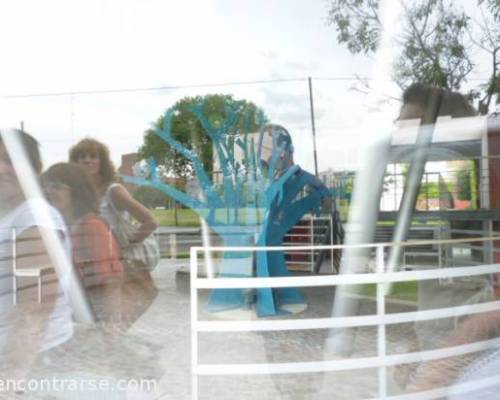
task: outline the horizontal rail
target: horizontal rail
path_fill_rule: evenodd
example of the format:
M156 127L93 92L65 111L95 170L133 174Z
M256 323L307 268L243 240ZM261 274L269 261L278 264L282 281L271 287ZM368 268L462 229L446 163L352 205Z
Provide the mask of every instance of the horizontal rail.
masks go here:
M490 237L468 238L437 240L414 240L399 242L388 242L348 245L328 245L306 246L297 246L293 249L300 250L330 250L356 248L374 248L378 247L405 246L428 245L445 244L464 243L490 241L500 240L500 236L492 236ZM201 246L197 247L192 247L191 250L195 252L235 251L234 252L244 251L286 251L290 250L290 246Z
M282 277L252 278L199 278L195 280L195 287L199 289L232 288L272 288L295 287L312 287L342 285L371 284L380 283L402 282L474 276L500 273L500 264L485 265L468 267L459 267L410 271L383 273L351 274L312 276Z
M302 233L300 234L287 234L284 236L288 238L297 237L303 238L305 237L309 237L313 236L312 234L308 233ZM320 231L318 230L319 233L323 233L328 229L323 229Z
M401 364L432 361L446 358L458 356L500 347L500 338L486 340L457 346L451 346L438 349L401 354L386 355L382 357L367 357L359 358L322 361L278 363L225 364L199 364L195 368L194 372L198 375L253 375L306 373L327 372L376 368L381 367L389 367Z
M371 326L375 326L381 324L385 325L450 318L495 311L500 309L500 301L493 301L478 304L458 306L428 310L388 314L382 316L374 315L330 318L295 319L296 320L266 320L262 321L256 320L224 321L200 321L196 322L194 328L200 332L232 332L255 331L271 331L278 330L282 331L297 330L306 330L336 328Z
M378 284L378 313L374 315L355 316L332 318L320 318L272 320L214 321L197 321L197 301L192 304L192 315L196 317L192 321L193 343L193 354L197 354L197 335L201 332L225 332L280 331L344 328L367 326L378 326L379 351L377 356L349 359L323 360L300 362L221 364L199 363L196 355L192 365L193 376L286 374L375 369L379 369L379 385L384 385L385 368L408 363L425 362L460 356L500 347L500 338L479 341L456 346L450 346L437 349L400 354L386 354L384 346L380 351L380 342L385 340L385 325L450 318L483 313L500 311L500 300L470 305L465 305L421 311L387 314L379 306L385 302L380 285L394 282L421 281L495 274L500 273L500 264L472 266L473 261L466 261L469 266L415 271L383 272L383 247L449 244L459 244L500 240L500 236L484 237L437 240L413 240L404 242L376 243L356 245L296 246L264 247L205 247L191 248L191 288L193 299L197 299L196 291L202 289L310 287L344 285ZM348 274L316 276L255 278L251 277L211 278L198 278L196 272L198 252L229 251L304 251L345 249L347 248L377 248L377 273ZM393 396L380 395L385 399L402 400L433 399L447 396L451 387L465 393L472 390L469 382L462 384L422 392ZM475 389L498 384L498 380L479 380L474 382ZM477 246L465 246L472 249Z
M480 261L475 261L467 259L460 258L454 257L444 257L449 263L456 264L460 264L466 266L474 266L485 265Z
M463 249L469 249L473 250L484 251L485 250L483 246L478 246L462 244L458 244L458 245L453 246L454 248Z
M430 256L437 257L439 256L439 252L438 251L430 252L431 251L427 252L423 251L422 252L418 251L409 251L404 253L405 256Z
M451 233L466 234L479 235L483 235L486 233L490 233L484 230L475 230L457 229L452 229L448 231Z
M306 261L286 260L287 265L288 264L295 265L310 265L311 263L311 261Z

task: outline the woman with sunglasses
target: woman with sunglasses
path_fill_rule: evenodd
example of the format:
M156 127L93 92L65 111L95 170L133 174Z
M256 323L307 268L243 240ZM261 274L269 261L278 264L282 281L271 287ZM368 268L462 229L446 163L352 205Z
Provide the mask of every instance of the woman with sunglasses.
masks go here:
M139 222L139 226L133 237L129 239L129 243L140 243L157 229L158 223L153 214L144 206L133 198L125 188L124 186L119 183L113 164L110 158L108 147L95 139L85 138L71 148L69 157L70 161L82 165L90 175L95 185L100 199L99 210L101 216L110 224L113 229L116 225L115 216L115 209L121 212L127 213Z
M158 228L158 222L150 210L134 199L119 181L111 160L108 147L95 139L85 138L70 149L69 160L73 162L82 165L90 175L97 190L99 201L99 214L115 232L122 249L122 254L125 254L128 247L142 242ZM130 303L130 307L134 307L136 311L131 318L136 319L149 307L156 295L157 291L149 270L143 266L125 259L125 282L123 286L124 293L122 300ZM138 222L138 226L132 237L122 238L120 231L120 220L130 216Z

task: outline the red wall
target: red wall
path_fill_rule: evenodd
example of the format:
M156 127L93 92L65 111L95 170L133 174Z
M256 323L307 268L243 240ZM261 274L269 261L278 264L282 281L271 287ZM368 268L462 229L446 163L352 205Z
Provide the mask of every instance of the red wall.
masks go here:
M500 208L500 159L490 159L489 164L490 188L490 200L491 208ZM495 118L496 124L493 123L494 120L488 120L488 140L489 156L500 156L500 118Z
M500 213L500 159L489 159L489 181L490 205L492 209L499 209ZM488 142L489 156L500 156L500 119L498 116L497 118L488 120ZM494 222L493 227L495 231L500 231L500 222ZM500 254L495 254L495 262L500 262ZM499 241L495 242L495 248L500 248L500 242Z

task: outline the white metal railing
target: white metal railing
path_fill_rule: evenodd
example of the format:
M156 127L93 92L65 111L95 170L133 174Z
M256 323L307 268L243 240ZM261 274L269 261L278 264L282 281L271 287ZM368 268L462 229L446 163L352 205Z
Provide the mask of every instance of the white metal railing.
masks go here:
M332 218L330 217L308 215L300 220L298 224L294 226L290 232L285 235L285 239L301 238L307 240L307 245L314 246L317 236L324 237L325 233L329 231L329 239L330 243L333 243L333 235ZM315 250L302 251L296 250L293 241L290 241L285 244L288 250L284 254L291 256L307 256L309 260L295 260L292 258L286 260L287 266L294 265L304 265L308 266L310 272L314 272L314 267L319 256ZM330 268L333 274L335 270L334 263L334 250L330 249ZM317 225L318 222L326 223L326 225ZM300 233L293 233L294 230L300 231ZM303 232L304 228L307 232Z
M500 376L495 379L489 378L423 392L394 396L387 396L387 367L409 363L434 360L476 352L500 346L500 338L479 341L462 345L404 354L386 354L386 325L454 317L469 315L500 310L500 300L471 305L464 305L430 310L385 314L385 285L389 283L474 276L500 273L500 264L495 264L467 267L395 272L385 272L384 249L397 243L379 243L366 245L302 246L296 250L325 249L341 249L357 247L376 248L377 273L290 277L254 278L215 278L212 272L207 278L198 278L198 253L229 251L285 251L290 247L191 247L191 344L192 390L193 398L198 399L198 377L206 375L245 375L303 373L378 368L378 399L404 400L435 399L447 394L452 387L455 392L466 392L498 384ZM198 332L235 332L343 328L378 326L377 355L372 357L325 361L282 363L236 364L199 364ZM214 321L198 321L198 289L310 287L360 284L377 284L377 311L375 315L352 316L347 317L274 320ZM499 240L499 237L441 240L440 244L464 243ZM398 245L435 244L436 241L414 241L396 244Z
M160 249L161 255L165 258L169 258L173 260L176 260L180 254L187 254L188 250L191 246L202 246L203 243L200 231L190 232L160 232L156 233ZM180 235L183 238L179 238Z
M463 242L450 244L445 247L442 252L442 263L446 266L481 265L483 263L493 263L495 258L495 254L500 253L500 249L498 249L488 240L483 241L482 245L476 245L464 240ZM451 236L455 234L468 235L468 237L491 237L500 235L500 232L493 231L493 227L491 221L489 221L487 229L476 230L462 229L449 229L445 231L447 235ZM453 249L459 249L469 251L470 257L467 258L457 257L453 254ZM482 253L481 261L476 261L472 259L472 250ZM440 236L443 232L439 232ZM441 236L437 238L441 240Z
M480 230L458 229L451 229L444 226L439 226L434 228L436 240L433 243L435 248L427 251L417 250L405 250L403 253L403 267L409 265L408 260L409 257L432 257L436 258L438 267L465 266L480 265L486 263L493 263L495 254L500 254L500 249L496 248L488 241L482 241L485 243L478 245L472 245L469 241L465 240L458 242L452 242L444 245L441 239L445 239L456 234L467 235L474 238L481 237L492 237L495 235L500 235L500 232L493 231L490 223L489 228ZM481 261L473 260L469 257L467 258L459 257L453 254L453 249L460 249L471 252L473 250L482 253ZM422 228L430 230L432 228Z

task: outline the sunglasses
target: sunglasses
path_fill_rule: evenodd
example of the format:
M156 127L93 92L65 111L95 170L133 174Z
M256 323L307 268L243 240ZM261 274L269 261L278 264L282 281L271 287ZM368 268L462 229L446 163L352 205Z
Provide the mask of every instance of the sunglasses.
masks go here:
M77 160L84 160L86 159L95 160L99 159L99 157L98 153L85 152L78 155Z

